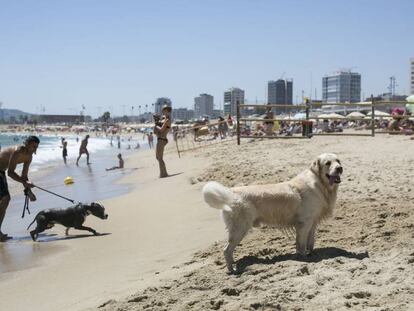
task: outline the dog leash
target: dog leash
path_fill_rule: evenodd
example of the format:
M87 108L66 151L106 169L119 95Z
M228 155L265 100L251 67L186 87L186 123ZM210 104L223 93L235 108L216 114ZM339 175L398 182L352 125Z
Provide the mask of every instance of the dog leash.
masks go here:
M25 197L25 201L23 210L21 218L24 218L26 209L28 213L30 216L29 203L28 189L26 188L24 191Z
M27 187L24 191L25 197L25 201L23 209L22 216L20 217L24 218L25 214L26 210L30 216L29 203L30 199L28 193L31 190L28 188ZM43 188L36 185L32 185L35 187L41 190L51 194L69 201L74 204L76 202L73 200L68 198L53 192Z
M58 194L48 190L40 187L36 185L33 186L41 190L56 196L69 201L72 203L75 203L75 201L71 199Z

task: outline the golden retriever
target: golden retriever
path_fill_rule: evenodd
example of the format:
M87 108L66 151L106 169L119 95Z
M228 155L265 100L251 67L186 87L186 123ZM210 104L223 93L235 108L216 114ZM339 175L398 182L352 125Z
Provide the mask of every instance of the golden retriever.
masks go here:
M323 153L312 163L310 168L301 173L291 180L283 183L264 185L257 185L228 188L216 182L208 182L203 188L204 201L212 207L222 210L223 217L228 233L228 242L225 247L224 252L227 267L230 273L235 272L233 268L233 251L253 225L261 223L273 226L282 229L294 229L296 233L296 252L302 256L310 254L314 247L315 230L321 220L331 215L336 201L338 185L341 181L341 176L343 168L336 154Z

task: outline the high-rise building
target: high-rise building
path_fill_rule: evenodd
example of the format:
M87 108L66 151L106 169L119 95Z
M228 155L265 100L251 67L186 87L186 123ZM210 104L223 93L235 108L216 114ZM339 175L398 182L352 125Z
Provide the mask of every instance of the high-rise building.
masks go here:
M410 94L413 95L414 95L414 58L410 58Z
M207 94L203 93L205 94L200 94L200 96L194 98L194 114L195 118L200 118L204 116L209 116L209 117L213 116L214 101L214 97L211 95Z
M322 101L326 103L352 103L361 101L361 75L358 73L354 73L350 71L338 71L332 75L326 76L322 78Z
M236 115L237 111L237 103L238 101L240 105L244 104L244 98L245 94L244 90L243 90L239 88L233 87L229 89L230 90L224 92L224 114L227 115L229 114L233 116Z
M161 110L164 105L166 105L170 107L172 107L172 102L169 98L165 98L164 97L160 98L157 98L156 102L154 104L154 111L156 114L160 114L162 113Z
M268 81L268 104L293 105L293 80L286 80L280 79L276 81ZM279 114L288 110L284 108L277 108L272 110L277 114Z

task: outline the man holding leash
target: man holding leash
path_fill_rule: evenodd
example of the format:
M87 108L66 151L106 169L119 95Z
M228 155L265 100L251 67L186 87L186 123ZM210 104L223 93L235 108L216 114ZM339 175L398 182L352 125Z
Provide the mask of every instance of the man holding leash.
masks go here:
M37 200L36 198L29 188L35 187L28 179L29 167L32 161L33 154L35 154L40 142L39 138L35 136L30 136L24 141L23 145L10 147L5 149L0 152L0 243L12 238L1 231L1 226L5 216L6 210L10 201L10 193L9 193L6 175L6 170L9 177L18 182L22 183L31 201ZM23 168L20 176L15 171L17 165L23 163Z

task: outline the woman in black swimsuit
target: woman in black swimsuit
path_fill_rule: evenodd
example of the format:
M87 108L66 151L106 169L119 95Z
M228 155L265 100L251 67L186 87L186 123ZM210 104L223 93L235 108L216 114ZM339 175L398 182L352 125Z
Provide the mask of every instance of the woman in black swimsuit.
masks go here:
M157 123L154 127L154 132L157 136L156 153L156 159L158 160L159 164L160 173L159 177L161 178L168 177L168 175L163 157L164 149L168 141L167 136L171 126L170 114L173 109L165 104L162 108L163 117L158 126Z

